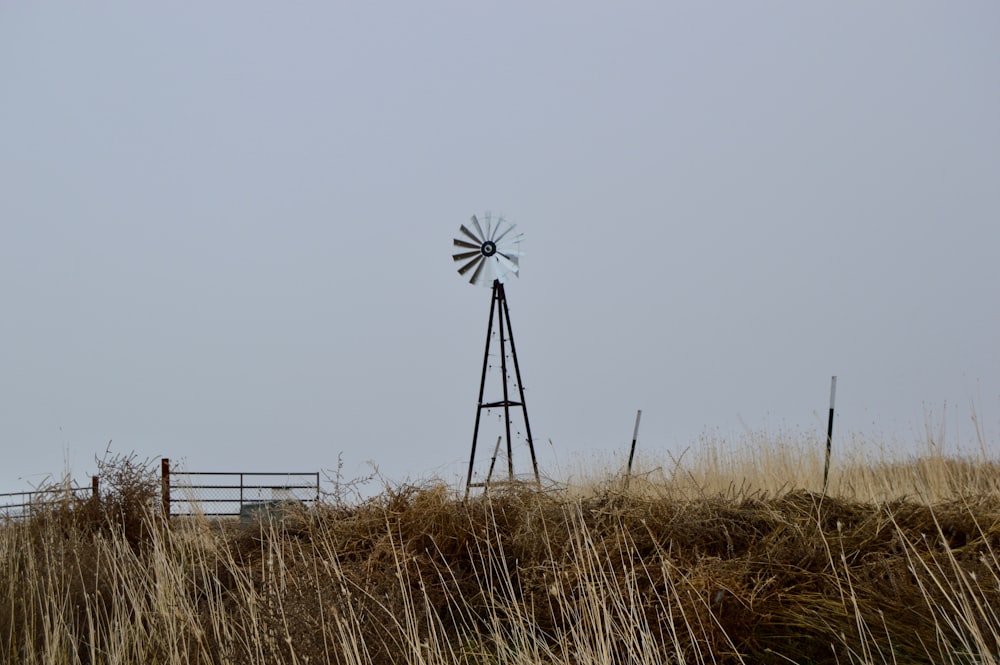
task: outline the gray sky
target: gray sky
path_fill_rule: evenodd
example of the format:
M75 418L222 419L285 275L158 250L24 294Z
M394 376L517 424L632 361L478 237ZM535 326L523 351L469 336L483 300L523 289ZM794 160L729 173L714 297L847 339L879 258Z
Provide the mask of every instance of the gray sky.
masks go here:
M105 449L180 460L193 470L312 470L333 468L342 452L347 475L364 474L369 459L393 482L437 475L453 481L468 459L491 294L459 278L450 256L457 228L475 213L503 213L525 233L522 275L506 287L534 437L546 473L576 456L626 448L636 408L643 409L641 447L678 454L708 432L728 437L754 430L825 430L830 375L838 374L838 433L914 440L946 412L959 438L970 435L974 408L995 445L1000 434L1000 279L1000 4L992 2L771 3L257 3L31 3L0 0L0 439L4 448L0 490L20 490L68 466L83 479Z

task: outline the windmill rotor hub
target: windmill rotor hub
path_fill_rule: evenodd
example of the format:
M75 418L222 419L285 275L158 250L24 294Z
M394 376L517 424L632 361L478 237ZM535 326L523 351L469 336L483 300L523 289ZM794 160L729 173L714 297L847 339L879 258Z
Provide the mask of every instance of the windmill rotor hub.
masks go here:
M496 245L491 241L487 241L482 244L481 251L484 256L489 257L496 253Z

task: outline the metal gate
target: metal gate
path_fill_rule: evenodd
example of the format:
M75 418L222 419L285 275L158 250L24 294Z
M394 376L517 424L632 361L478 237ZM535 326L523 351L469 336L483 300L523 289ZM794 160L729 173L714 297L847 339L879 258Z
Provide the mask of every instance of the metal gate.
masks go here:
M307 507L315 505L320 499L319 472L211 472L171 471L169 458L161 460L163 511L166 516L238 516L268 511L274 507L296 505Z

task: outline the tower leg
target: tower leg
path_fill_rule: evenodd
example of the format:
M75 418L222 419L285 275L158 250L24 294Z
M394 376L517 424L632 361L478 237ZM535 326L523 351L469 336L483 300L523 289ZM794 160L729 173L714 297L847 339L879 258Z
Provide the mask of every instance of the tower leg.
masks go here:
M514 364L516 381L518 386L520 401L522 408L525 426L527 441L530 453L536 483L540 488L540 478L538 470L537 460L530 428L530 425L519 367L510 320L509 314L505 297L501 299L504 316L507 326L511 350L511 354ZM506 389L506 376L505 378L505 391ZM501 293L503 288L501 284Z
M488 363L489 351L493 325L494 314L496 309L497 296L499 281L494 281L493 290L485 347L483 366L475 422L467 479L465 494L467 500L472 480L479 427L481 418L483 399Z
M510 429L510 405L507 381L508 377L507 370L504 324L506 318L509 331L509 317L504 317L507 309L503 284L498 284L498 299L502 306L498 312L498 318L500 337L501 369L503 393L504 422L507 446L508 480L513 482L514 478L512 443Z

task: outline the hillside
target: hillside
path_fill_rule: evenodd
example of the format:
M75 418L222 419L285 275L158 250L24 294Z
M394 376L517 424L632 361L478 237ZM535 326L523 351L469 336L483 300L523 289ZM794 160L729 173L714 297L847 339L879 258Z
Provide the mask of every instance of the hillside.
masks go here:
M6 601L0 609L0 645L5 663L573 663L997 663L1000 628L1000 468L989 462L938 458L882 468L883 476L936 479L947 498L928 501L915 494L882 501L830 496L798 489L772 492L752 487L700 493L646 479L624 493L616 482L540 492L531 487L512 487L467 501L446 486L396 487L355 505L332 499L316 510L252 526L201 519L162 521L142 497L153 489L140 477L103 501L59 506L0 528L0 579Z

